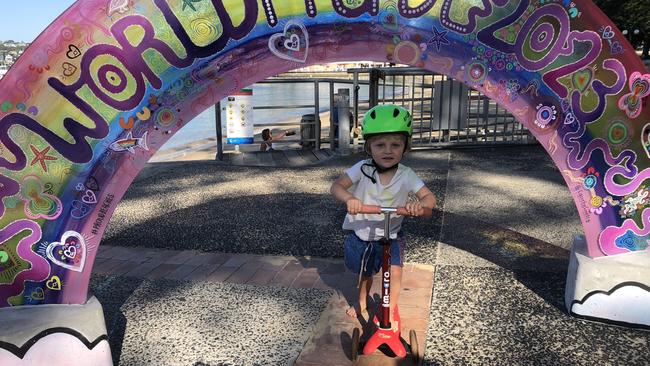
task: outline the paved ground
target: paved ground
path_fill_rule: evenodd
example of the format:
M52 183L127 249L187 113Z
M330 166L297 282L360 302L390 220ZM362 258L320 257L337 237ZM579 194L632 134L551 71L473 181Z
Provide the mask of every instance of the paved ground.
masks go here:
M356 278L354 274L347 272L341 260L286 256L269 256L146 249L142 248L114 247L102 245L95 262L92 289L104 308L114 362L123 365L171 365L235 363L244 365L261 364L267 365L292 364L307 366L349 365L352 352L351 334L354 328L363 329L369 319L352 319L345 315L344 310L353 294ZM414 329L423 346L426 338L433 282L433 266L407 263L404 268L403 291L399 301L403 335L408 338L409 332ZM363 358L385 364L385 356L381 351ZM373 283L373 293L379 293L381 282L378 277Z
M408 220L405 225L409 240L407 261L430 266L434 269L424 365L486 364L531 365L585 365L602 364L647 365L650 358L650 332L620 328L570 318L564 309L563 296L570 243L581 228L574 204L559 172L540 147L507 147L495 149L414 151L406 161L438 196L440 208L431 220ZM330 160L316 167L272 168L224 166L211 162L150 163L135 181L114 214L102 245L131 248L177 256L172 250L195 250L194 256L220 257L222 253L269 256L293 256L340 262L343 233L339 230L345 209L328 196L329 184L360 156ZM147 271L145 262L122 273L107 276L97 274L92 285L106 308L112 345L122 364L173 364L216 365L292 364L303 345L311 339L331 304L332 289L275 287L214 281L203 279L175 281L151 274L147 280L124 276L130 271ZM275 337L265 337L265 330L257 325L270 325ZM97 273L111 273L98 262ZM163 360L151 358L162 354L169 355ZM260 351L269 358L254 358Z

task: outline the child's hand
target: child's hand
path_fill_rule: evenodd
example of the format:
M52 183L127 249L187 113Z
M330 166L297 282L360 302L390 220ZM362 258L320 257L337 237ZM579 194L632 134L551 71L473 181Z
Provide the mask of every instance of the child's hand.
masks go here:
M420 216L424 214L424 210L420 202L418 201L414 201L416 202L408 202L405 207L410 216Z
M348 213L352 215L354 215L358 214L361 210L363 205L361 201L356 198L351 198L346 201L347 209Z

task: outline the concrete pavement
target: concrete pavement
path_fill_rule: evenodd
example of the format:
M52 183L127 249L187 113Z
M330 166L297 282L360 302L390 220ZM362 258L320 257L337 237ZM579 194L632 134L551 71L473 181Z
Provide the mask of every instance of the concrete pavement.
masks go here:
M559 172L540 147L508 147L491 149L413 151L406 161L438 196L440 209L430 221L408 220L404 226L409 238L407 261L430 267L433 274L423 363L429 365L486 364L531 365L589 365L598 364L647 365L650 358L650 332L593 323L569 317L564 310L563 297L569 247L573 235L582 232L576 208ZM138 249L181 262L184 250L191 250L188 261L223 261L228 255L293 257L336 262L342 257L342 235L340 231L343 209L326 193L332 180L360 157L356 156L331 160L314 167L291 168L227 167L208 162L158 163L149 165L136 180L116 210L102 245ZM320 324L331 312L332 289L242 284L185 278L203 265L172 264L157 270L145 261L132 268L112 261L113 268L124 273L107 275L107 262L96 264L97 274L93 286L105 294L97 296L105 306L113 350L124 365L170 364L222 365L293 364L317 332ZM211 337L209 319L223 315L218 327L227 328L229 336ZM278 334L273 339L255 335L261 323ZM163 359L140 355L140 350L156 347L155 355L172 354ZM159 274L172 270L179 279L166 279ZM158 328L156 337L142 336L151 327ZM124 276L148 270L148 278ZM338 288L350 288L352 284L336 280ZM193 304L189 313L182 311L188 301ZM238 299L246 299L256 306L247 306ZM231 343L241 345L242 349L230 348ZM324 347L319 354L333 353ZM339 345L346 339L340 331ZM166 344L163 337L174 339Z

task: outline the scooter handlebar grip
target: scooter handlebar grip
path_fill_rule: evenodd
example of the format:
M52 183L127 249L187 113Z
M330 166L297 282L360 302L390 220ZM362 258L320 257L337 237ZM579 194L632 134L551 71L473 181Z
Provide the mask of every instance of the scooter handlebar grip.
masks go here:
M365 214L381 214L381 206L375 205L363 205L361 209L360 213Z
M366 214L381 214L381 206L375 205L363 205L359 213ZM409 216L409 214L405 207L398 207L396 214L404 216ZM422 217L432 217L432 208L423 208L424 211Z

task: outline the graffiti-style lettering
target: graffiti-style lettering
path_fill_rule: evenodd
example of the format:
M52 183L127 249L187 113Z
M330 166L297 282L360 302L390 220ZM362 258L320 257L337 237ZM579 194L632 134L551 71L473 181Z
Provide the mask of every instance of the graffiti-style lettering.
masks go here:
M423 2L423 3L416 7L412 7L408 5L408 0L400 0L398 6L398 10L401 15L407 18L418 18L427 13L435 4L437 0L427 0Z
M476 6L471 6L468 12L468 24L461 24L452 20L449 15L455 1L460 2L457 0L444 0L440 16L441 23L447 28L461 34L468 34L474 32L477 24L476 19L478 17L484 18L490 16L493 10L492 5L500 7L505 6L508 2L508 0L482 0L482 7ZM513 14L503 19L505 25L511 23L527 8L529 1L527 0L522 1ZM493 31L503 26L501 21L494 23L493 27L497 27ZM520 14L516 16L520 9L522 9ZM489 43L483 40L480 40L488 45ZM486 32L490 27L485 28ZM499 47L494 48L501 49Z
M231 18L221 0L212 0L212 3L218 15L219 21L222 26L222 34L214 41L210 44L205 46L198 46L192 42L191 38L165 0L154 0L156 6L160 9L169 25L172 29L183 45L189 57L195 59L213 55L224 49L227 43L231 39L238 40L243 38L254 28L258 15L258 5L256 0L242 0L243 6L244 19L238 26L234 26Z
M332 4L334 9L336 13L342 16L349 18L355 18L367 13L371 15L377 15L379 11L379 0L363 0L363 3L359 6L355 8L351 8L344 4L343 0L332 0Z

